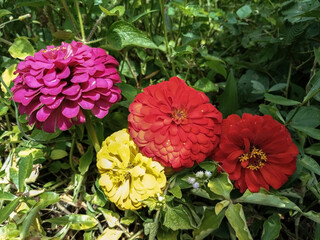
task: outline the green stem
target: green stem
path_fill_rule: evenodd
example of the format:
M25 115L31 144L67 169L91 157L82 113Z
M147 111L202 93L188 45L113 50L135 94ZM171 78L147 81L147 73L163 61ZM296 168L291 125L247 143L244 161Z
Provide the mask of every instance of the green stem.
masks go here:
M138 237L143 231L143 229L142 229L136 233L129 238L127 239L129 240L133 240L137 238L135 237Z
M0 42L2 42L10 46L13 44L11 42L6 40L6 39L0 37Z
M126 63L127 63L131 73L136 83L136 86L139 90L140 88L140 84L136 76L132 67L128 58L128 52L126 51L124 59L125 59Z
M72 136L72 140L71 147L69 155L69 163L71 168L74 173L77 173L78 172L74 165L73 154L75 146L76 140L76 133L74 132Z
M175 70L175 66L173 60L171 58L172 52L171 54L171 49L169 45L168 36L166 25L165 19L164 4L164 0L160 0L160 8L161 12L162 22L164 33L166 49L167 55L169 62L171 62L172 66L173 75L175 76L176 75Z
M61 2L63 6L67 13L67 15L73 27L76 34L79 38L81 37L75 24L70 12L65 0L61 0Z
M85 35L84 28L81 14L79 6L79 4L78 0L74 0L75 5L78 16L80 27L82 39L82 40L84 43L86 38Z
M98 26L101 22L104 17L106 16L104 12L103 11L93 27L87 39L86 40L86 44L88 43L96 30Z
M86 120L85 125L88 132L89 137L92 142L94 148L97 153L100 151L100 145L94 128L91 121L89 114L86 114L85 112Z
M291 61L289 68L286 87L285 94L285 96L288 97L289 87L291 79L292 67L292 63Z
M106 38L100 38L95 40L89 41L86 42L87 45L99 42L105 39Z

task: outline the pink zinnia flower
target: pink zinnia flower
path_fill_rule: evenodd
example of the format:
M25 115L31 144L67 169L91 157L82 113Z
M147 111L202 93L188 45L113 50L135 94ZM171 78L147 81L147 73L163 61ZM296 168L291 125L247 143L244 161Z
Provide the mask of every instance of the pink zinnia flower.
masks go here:
M209 156L216 147L218 145L221 131L222 115L209 101L208 97L203 93L196 90L186 85L184 81L177 77L173 77L169 80L144 88L143 93L138 94L129 108L130 113L128 118L130 133L134 141L140 148L143 154L154 159L167 167L171 167L177 170L186 167L192 167L195 162L199 163Z
M34 57L30 56L23 61L19 63L16 71L19 75L14 81L14 87L11 89L14 95L13 100L19 103L19 112L28 116L30 125L34 125L39 129L43 128L45 132L55 132L57 126L61 130L67 130L74 124L80 124L85 122L85 118L83 110L91 110L92 114L101 119L106 116L111 105L121 99L121 91L115 84L121 81L116 68L119 64L113 57L107 54L103 49L90 47L80 42L73 41L71 44L63 42L60 47L49 46L44 50L35 53Z

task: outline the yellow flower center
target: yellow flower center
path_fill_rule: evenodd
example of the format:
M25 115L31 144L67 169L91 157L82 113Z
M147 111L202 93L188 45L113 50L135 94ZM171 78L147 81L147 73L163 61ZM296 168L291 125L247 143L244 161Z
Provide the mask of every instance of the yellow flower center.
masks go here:
M177 122L175 123L180 124L186 117L187 119L187 114L185 110L180 109L176 109L172 112L171 116L174 122Z
M267 157L265 153L260 149L253 146L251 151L247 153L242 154L239 158L239 160L241 164L242 167L251 169L252 170L257 170L263 167L267 161Z

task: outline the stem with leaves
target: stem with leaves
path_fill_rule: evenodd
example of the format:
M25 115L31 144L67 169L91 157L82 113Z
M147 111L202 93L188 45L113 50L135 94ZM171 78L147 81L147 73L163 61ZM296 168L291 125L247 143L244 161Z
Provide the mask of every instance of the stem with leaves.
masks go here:
M78 18L80 26L82 41L83 42L85 42L86 37L85 36L84 28L82 19L81 12L79 7L79 3L78 0L74 0L74 2L78 16Z

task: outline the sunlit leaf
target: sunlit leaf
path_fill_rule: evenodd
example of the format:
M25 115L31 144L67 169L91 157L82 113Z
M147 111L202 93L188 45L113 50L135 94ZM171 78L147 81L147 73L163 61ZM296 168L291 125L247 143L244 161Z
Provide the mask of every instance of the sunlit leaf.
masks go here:
M146 34L139 30L129 23L124 21L117 21L112 24L108 29L107 35L106 33L108 43L116 50L120 50L128 46L134 46L138 47L151 48L155 49L158 48L146 35Z
M248 240L252 239L252 237L247 225L246 220L242 207L242 205L238 203L239 204L230 204L225 212L225 214L230 224L235 231L236 235L239 240Z
M197 229L193 231L193 235L195 240L201 240L205 238L211 233L219 227L224 217L224 211L222 211L218 214L216 214L214 210L211 208L206 208L203 214L200 225L199 225L198 229Z
M16 208L18 205L20 201L20 198L17 198L13 200L4 207L1 209L0 210L0 224L2 224Z
M275 213L274 213L264 222L263 227L263 231L261 236L261 240L274 240L278 238L281 228L281 223L279 214Z
M24 37L19 37L15 39L14 43L10 46L8 50L10 54L13 58L18 58L22 60L23 60L28 56L33 56L35 53L35 51L33 47L29 41Z
M233 186L229 178L228 179L228 174L224 173L221 173L219 176L214 178L209 181L208 186L212 192L218 195L223 196L224 199L230 199L230 192L232 191L233 187Z
M300 212L301 210L297 205L288 199L288 198L271 194L265 190L260 190L260 192L256 193L251 193L248 189L243 195L243 196L237 199L237 202L241 202L246 203L263 205L281 208L296 210Z

